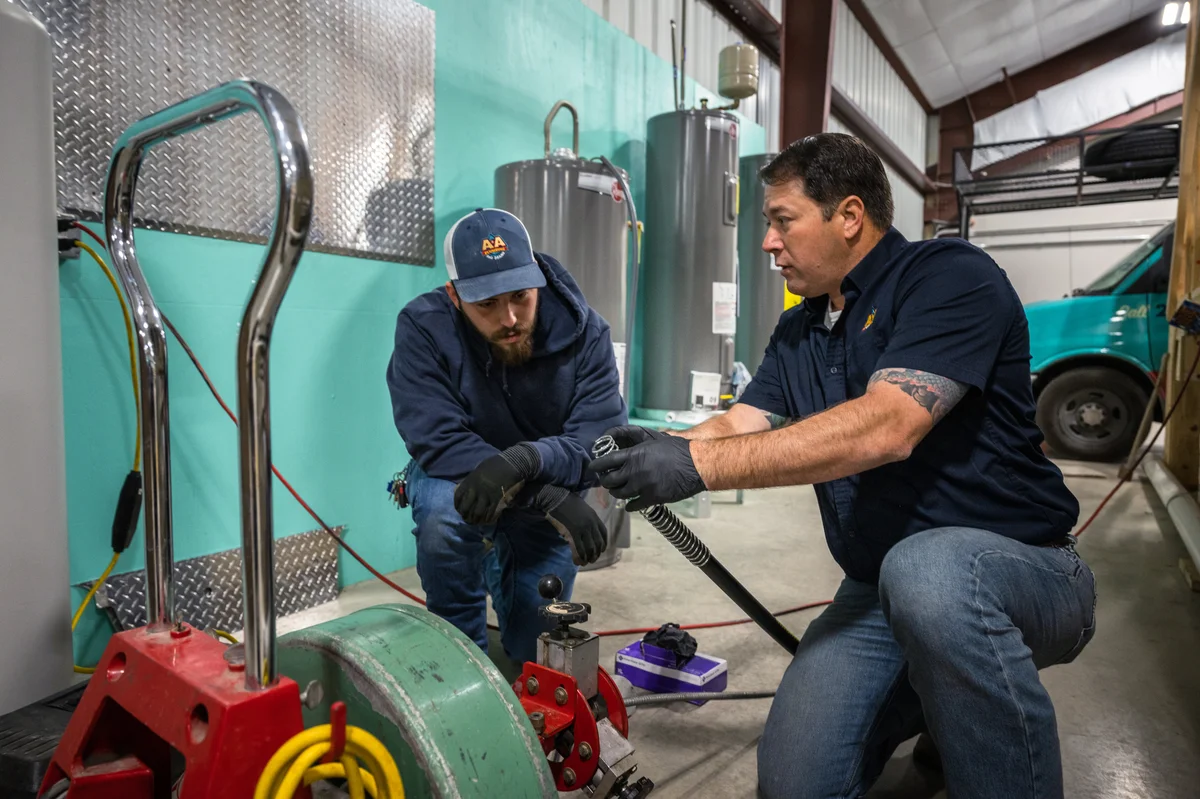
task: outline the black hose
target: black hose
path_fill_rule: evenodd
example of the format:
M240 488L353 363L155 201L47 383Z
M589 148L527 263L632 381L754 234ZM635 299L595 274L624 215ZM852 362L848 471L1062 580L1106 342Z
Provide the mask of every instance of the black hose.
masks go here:
M667 704L683 701L693 701L746 700L774 698L776 691L736 691L719 693L692 692L661 694L649 694L626 698L623 703L628 707Z
M686 525L678 516L664 506L657 505L641 511L643 517L694 565L701 569L710 579L761 628L792 655L796 653L800 642L789 630L714 558L708 548ZM603 436L594 444L593 453L595 457L600 457L619 448L611 436Z

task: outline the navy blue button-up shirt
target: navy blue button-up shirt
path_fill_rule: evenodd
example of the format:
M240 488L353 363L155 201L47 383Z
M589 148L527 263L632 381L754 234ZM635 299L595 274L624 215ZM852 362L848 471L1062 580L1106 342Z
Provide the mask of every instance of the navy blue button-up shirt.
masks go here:
M1078 502L1065 486L1061 472L1042 452L1031 385L1029 335L1023 307L1003 271L982 251L957 238L909 242L893 227L843 281L844 309L831 331L824 326L828 297L812 297L781 315L760 367L740 401L755 408L790 418L802 418L864 395L872 373L884 368L904 368L933 373L971 387L967 395L921 440L907 460L815 486L826 537L833 555L850 578L875 583L884 556L895 543L912 534L937 527L962 526L984 529L1032 544L1044 544L1067 536L1078 518Z

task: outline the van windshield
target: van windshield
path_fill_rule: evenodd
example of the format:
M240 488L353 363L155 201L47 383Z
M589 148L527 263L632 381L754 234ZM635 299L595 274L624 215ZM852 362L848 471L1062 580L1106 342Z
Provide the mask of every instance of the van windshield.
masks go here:
M1152 253L1160 247L1173 230L1173 223L1167 225L1087 286L1076 293L1086 295L1100 295L1111 294L1124 279Z

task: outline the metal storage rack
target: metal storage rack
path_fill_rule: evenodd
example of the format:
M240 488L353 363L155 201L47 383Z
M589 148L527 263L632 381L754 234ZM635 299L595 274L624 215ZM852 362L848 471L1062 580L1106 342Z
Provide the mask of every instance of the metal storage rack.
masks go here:
M969 222L974 215L1171 198L1178 196L1179 172L1179 120L1147 124L955 149L953 184L958 200L960 237L969 238ZM1090 165L1086 162L1089 149L1106 146L1115 151L1113 159ZM971 165L977 154L1001 158L973 170ZM1153 140L1155 146L1137 147L1134 140ZM1174 152L1160 146L1174 135ZM1134 150L1130 154L1120 153L1119 149Z

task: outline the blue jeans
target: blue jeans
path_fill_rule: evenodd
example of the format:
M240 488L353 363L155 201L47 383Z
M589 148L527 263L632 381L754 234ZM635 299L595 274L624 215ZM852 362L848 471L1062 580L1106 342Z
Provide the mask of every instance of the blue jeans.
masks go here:
M567 543L540 513L514 509L504 511L495 525L471 525L464 522L454 507L455 482L428 477L414 462L408 473L407 490L412 507L417 541L417 569L430 611L452 623L486 652L488 648L486 598L490 592L501 630L501 642L508 657L517 662L536 660L538 634L554 627L542 618L538 610L544 602L537 591L538 578L553 572L564 582L563 600L570 598L577 570ZM494 544L485 557L486 540Z
M866 793L899 743L928 730L940 753L949 796L982 799L1050 799L1064 796L1054 707L1038 676L1038 669L1074 660L1094 634L1095 587L1093 574L1070 547L1034 547L981 529L941 528L919 533L895 545L883 562L878 586L845 579L831 604L806 630L797 654L784 675L759 744L759 794L768 799L838 798L857 799Z

